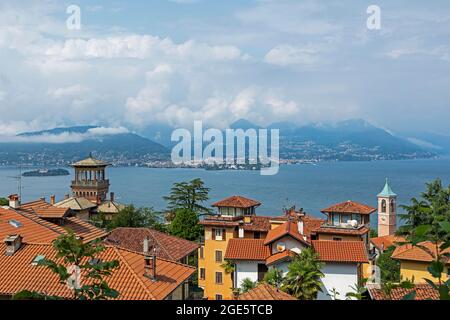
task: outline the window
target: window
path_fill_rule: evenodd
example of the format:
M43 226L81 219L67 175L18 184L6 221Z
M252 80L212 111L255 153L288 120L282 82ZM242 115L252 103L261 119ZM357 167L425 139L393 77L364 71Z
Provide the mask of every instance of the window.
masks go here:
M223 282L223 277L222 272L216 272L215 275L215 283L218 284L222 284Z
M218 250L216 250L215 253L215 261L218 262L222 262L222 251Z
M224 240L223 237L223 229L214 229L214 239L218 241L220 241Z
M447 274L450 278L450 268L447 268Z
M395 201L396 200L392 199L390 201L390 212L393 213L395 212Z
M333 237L333 241L341 241L344 240L340 237Z
M354 220L358 222L358 224L361 224L361 215L357 214L353 214L352 216L352 220Z
M346 223L351 220L352 220L352 215L350 214L342 214L341 217L341 223L347 224Z
M282 252L285 251L286 248L286 244L283 242L278 242L276 246L278 252Z
M220 294L216 294L215 296L215 300L223 300L223 296Z
M205 268L201 268L199 269L200 271L200 278L201 280L205 280Z
M387 205L386 204L386 200L382 200L381 205L381 211L382 213L386 213L386 209Z
M338 214L334 213L333 216L333 225L335 225L335 226L339 225L340 221L340 214Z
M259 282L263 281L264 277L268 270L267 266L264 264L258 264L257 268L258 272L258 279L257 281Z
M261 237L261 236L260 232L254 232L254 239L260 239Z
M201 246L199 250L199 253L200 259L204 259L204 246Z

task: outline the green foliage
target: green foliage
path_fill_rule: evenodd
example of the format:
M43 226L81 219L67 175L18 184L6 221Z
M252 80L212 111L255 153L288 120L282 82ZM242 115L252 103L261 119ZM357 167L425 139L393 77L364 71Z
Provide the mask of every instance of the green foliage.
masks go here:
M370 231L370 238L377 238L378 236L377 230L371 228Z
M203 233L203 227L199 224L199 220L198 215L194 212L188 209L178 209L174 219L169 226L169 232L173 235L187 240L194 241L199 240Z
M8 206L9 204L9 200L6 198L0 198L0 206Z
M241 293L245 293L253 289L257 286L257 283L252 281L248 278L244 278L241 283L240 290Z
M399 232L406 235L408 240L411 244L420 248L431 255L433 259L428 268L430 275L436 280L424 279L439 292L441 300L450 300L450 281L443 281L446 260L450 254L443 252L450 247L450 187L444 188L440 180L435 180L434 182L427 184L427 191L421 194L421 201L413 198L411 206L402 206L408 212L402 218L406 224ZM434 251L423 245L422 242L430 242L434 247ZM414 294L412 293L405 298L411 298Z
M57 253L55 258L58 260L62 259L62 263L47 259L39 261L38 266L45 266L59 276L60 283L65 284L72 276L67 266L79 271L79 281L75 280L76 285L73 286L73 299L78 300L104 300L118 297L119 293L115 290L109 287L104 278L111 275L114 269L119 266L118 261L101 261L98 257L101 252L106 248L98 241L91 243L83 243L72 231L66 235L62 235L53 242L53 246ZM45 299L50 298L54 299L58 297L48 297L39 293L33 293L24 291L17 294L14 298L43 298Z
M180 209L184 209L199 214L206 214L211 213L211 209L208 208L202 205L205 202L209 200L209 188L205 187L204 182L199 178L193 180L189 182L185 182L175 183L171 189L170 195L164 197L168 204L168 210L172 211L176 211Z
M277 268L270 268L268 272L265 275L263 281L264 282L275 287L280 288L282 286L284 279L282 270L281 270Z
M321 270L324 264L318 261L318 255L311 248L303 249L300 254L294 257L293 261L289 264L288 271L283 286L283 290L300 300L313 300L317 298L318 292L322 291L322 284L321 279L324 275Z
M391 258L392 254L396 247L392 246L379 255L376 264L380 269L381 273L381 282L400 282L400 262L397 260Z
M367 294L367 291L366 284L368 280L369 279L365 278L361 280L360 283L351 286L351 289L354 291L346 293L346 300L356 299L357 300L364 300Z
M146 227L150 227L159 230L164 230L164 226L162 223L162 214L155 211L151 208L142 207L137 209L132 205L128 205L117 213L108 226L110 230L121 227L137 228Z
M221 266L226 274L233 274L233 273L235 270L235 265L232 261L228 260L225 260L225 261Z

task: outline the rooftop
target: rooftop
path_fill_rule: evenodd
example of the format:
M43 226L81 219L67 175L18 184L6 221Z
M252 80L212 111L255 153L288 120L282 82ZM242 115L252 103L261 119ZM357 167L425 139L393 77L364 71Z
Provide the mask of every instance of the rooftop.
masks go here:
M349 200L348 201L333 205L333 206L326 208L321 211L324 213L342 213L359 214L368 215L376 211L376 209L372 207L356 202Z
M104 161L93 158L91 154L88 158L84 159L73 164L71 165L74 167L105 167L109 165L109 163L104 162Z
M149 248L156 249L156 256L173 261L177 261L181 259L198 249L199 245L193 242L173 236L148 228L117 228L110 233L105 240L105 243L111 244L130 250L137 252L142 252L144 239L148 237L149 243Z
M378 195L378 197L395 197L398 195L394 193L389 184L388 179L386 179L386 181L385 185L383 189Z
M119 266L106 280L111 288L120 292L119 300L163 300L195 272L195 268L175 262L157 258L157 275L156 282L144 277L144 255L112 246L108 246L99 256L100 260L109 261L115 260L119 261ZM65 283L61 284L57 275L45 267L33 265L31 263L38 255L62 263L62 258L57 259L55 249L49 244L39 244L25 243L13 256L0 255L0 294L11 295L23 290L33 291L68 298L72 298L72 292ZM0 252L5 251L5 244L0 244Z
M261 204L260 202L241 196L232 196L230 197L217 202L212 205L214 207L229 207L244 208L248 208L256 206L260 206Z
M396 248L392 254L392 258L400 260L416 261L421 262L429 262L433 261L436 254L436 248L434 244L430 242L423 242L418 244L420 247L409 244L402 245ZM450 253L450 248L448 248L443 251L443 253ZM450 264L450 258L444 258L447 264Z
M363 241L328 241L324 240L322 241L318 240L316 241L312 241L312 245L314 249L319 255L319 260L326 262L356 263L368 263L367 251Z
M64 208L69 208L77 211L95 208L97 205L87 199L83 197L70 197L68 198L54 204L56 205L53 206Z
M269 231L264 242L265 246L285 236L290 236L306 245L308 245L307 241L305 240L304 235L299 232L298 227L298 223L296 222L290 221L286 221L285 223Z
M398 243L404 242L406 240L402 237L401 237L393 235L389 235L387 236L371 238L370 239L370 240L373 245L379 249L386 249Z
M439 300L439 292L428 284L416 284L413 289L397 288L392 289L390 296L386 296L383 292L379 287L380 286L368 284L367 286L369 293L370 297L374 300L403 300L403 298L414 290L416 291L416 295L415 300Z
M269 300L298 300L290 295L284 292L277 288L265 283L261 283L255 288L245 293L241 294L238 298L238 300L264 300L268 301Z
M270 248L264 245L264 239L255 239L237 238L229 240L226 252L224 258L230 260L244 260L265 261L270 255Z
M297 253L294 252L290 250L284 250L284 251L276 253L272 255L266 259L266 265L269 266L274 264L279 263L283 261L288 261L292 259Z

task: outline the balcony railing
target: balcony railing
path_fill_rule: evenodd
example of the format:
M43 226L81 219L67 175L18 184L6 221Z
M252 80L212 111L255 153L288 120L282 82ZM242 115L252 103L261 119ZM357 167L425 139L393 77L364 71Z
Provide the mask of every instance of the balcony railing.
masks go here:
M109 186L109 180L107 179L105 180L96 180L98 181L90 180L83 180L75 181L77 180L72 180L72 184L73 186L86 187L105 186Z

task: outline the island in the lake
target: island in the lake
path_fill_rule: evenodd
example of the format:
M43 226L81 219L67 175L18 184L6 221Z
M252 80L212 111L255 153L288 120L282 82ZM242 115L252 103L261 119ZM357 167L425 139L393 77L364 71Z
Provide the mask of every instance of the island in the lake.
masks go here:
M70 175L70 171L63 169L38 169L40 170L29 171L22 174L22 176L27 177L38 177L57 176L65 176Z

